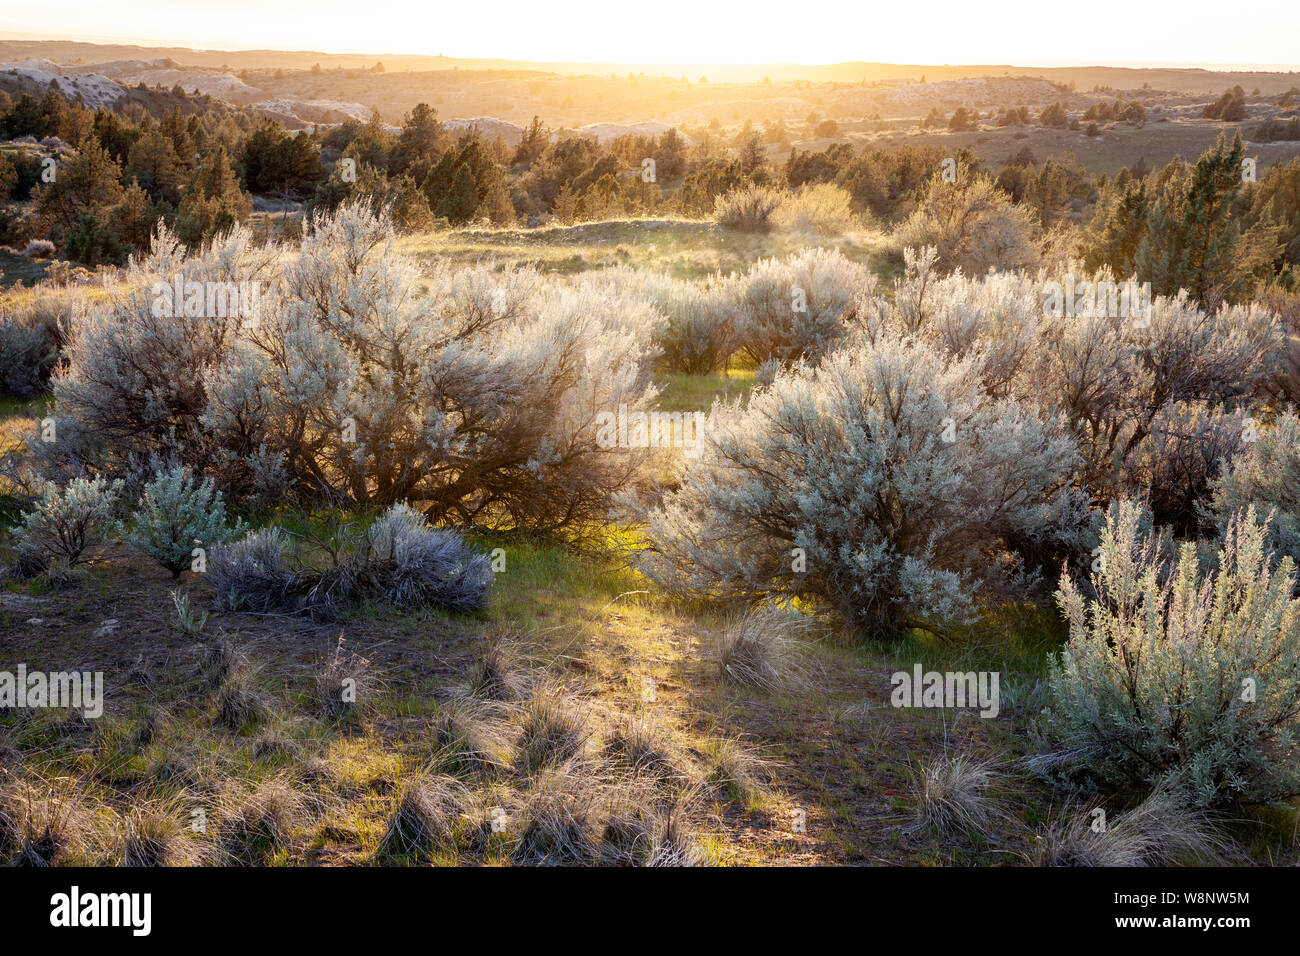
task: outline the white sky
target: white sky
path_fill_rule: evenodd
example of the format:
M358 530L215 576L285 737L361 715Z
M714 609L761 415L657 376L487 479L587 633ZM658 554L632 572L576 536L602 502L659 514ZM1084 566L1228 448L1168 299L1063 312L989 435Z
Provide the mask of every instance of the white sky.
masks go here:
M278 49L370 54L399 53L554 61L644 63L830 63L848 61L937 64L1133 64L1300 65L1300 0L1254 0L1242 3L1202 0L1086 0L1068 3L1037 0L780 0L486 0L476 3L435 0L0 0L0 32L212 49Z

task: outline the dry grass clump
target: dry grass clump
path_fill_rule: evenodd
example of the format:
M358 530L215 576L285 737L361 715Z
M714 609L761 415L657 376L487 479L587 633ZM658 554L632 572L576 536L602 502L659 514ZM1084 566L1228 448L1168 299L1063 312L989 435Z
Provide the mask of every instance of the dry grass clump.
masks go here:
M154 784L191 788L200 786L201 779L198 769L195 754L190 750L172 749L157 758L149 767L146 773L147 778Z
M289 761L294 760L302 755L302 746L298 741L278 730L269 730L258 737L254 742L252 748L253 759L265 761Z
M1207 863L1221 862L1238 852L1231 841L1217 831L1205 815L1172 792L1157 789L1136 807L1094 829L1098 821L1094 806L1068 806L1063 819L1058 817L1038 833L1029 860L1035 866L1120 867L1171 865L1192 859Z
M344 648L344 635L340 632L335 648L329 657L322 660L313 674L310 695L315 711L326 720L341 723L347 723L361 719L371 706L375 684L371 661Z
M807 632L811 622L793 610L773 605L747 610L715 635L709 654L723 680L733 684L775 691L796 689L807 682L801 660L806 644L797 636Z
M989 792L999 779L991 763L971 759L964 755L943 755L918 768L914 782L914 798L916 805L916 820L913 830L932 828L942 833L966 831L983 835L999 814Z
M122 864L129 867L158 867L184 865L194 862L193 849L185 834L181 819L183 807L163 805L133 808L125 817L119 833L120 844L119 851Z
M578 764L550 768L535 778L523 809L519 837L512 855L514 863L528 865L593 865L598 862L605 817L606 784Z
M471 804L465 813L470 824L465 833L466 842L469 852L483 856L491 853L494 849L511 852L515 844L515 837L518 831L513 822L518 816L521 805L519 793L508 785L495 781L471 792Z
M70 791L61 781L42 780L36 785L26 782L12 782L0 790L0 856L10 864L22 867L41 867L85 864L90 853L93 836L84 811Z
M709 865L709 858L690 829L690 799L686 797L664 804L642 788L623 784L611 788L606 820L598 855L600 865L618 866L691 867Z
M505 640L499 638L490 641L484 653L475 664L471 673L470 687L473 694L489 699L507 701L519 701L527 695L528 683L522 656L514 646Z
M546 684L536 689L524 708L519 745L519 763L531 774L545 766L562 764L583 754L593 733L593 729L585 708L567 691L555 684Z
M703 775L700 786L718 799L750 805L762 800L767 793L771 770L769 763L737 740L725 737L716 737L705 742L702 755Z
M213 713L213 725L233 733L238 733L259 723L269 715L269 706L264 696L256 684L256 669L245 659L237 662L226 675L215 695Z
M708 864L708 856L689 828L690 796L665 801L660 791L646 781L620 774L597 775L581 763L572 763L548 769L534 780L521 812L519 836L512 853L513 863L527 865L694 866Z
M226 795L220 802L219 849L229 862L235 865L257 865L265 863L270 856L288 847L294 832L302 826L304 816L309 808L307 798L279 779L264 783L251 792Z
M666 726L648 715L619 716L605 733L603 750L607 758L616 766L638 776L646 776L661 782L686 781L692 777L694 768L680 751Z
M481 707L470 701L459 701L441 709L434 719L433 730L438 750L434 757L434 763L455 774L468 774L485 777L492 777L509 768L513 755L513 742L505 727L493 718Z
M468 802L468 792L460 782L448 776L422 776L406 782L397 806L376 852L376 859L387 861L398 858L421 859L439 850L452 851L456 845L456 829Z
M218 633L213 641L203 649L200 664L201 678L208 687L219 688L230 675L247 663L247 658L233 637L223 631Z

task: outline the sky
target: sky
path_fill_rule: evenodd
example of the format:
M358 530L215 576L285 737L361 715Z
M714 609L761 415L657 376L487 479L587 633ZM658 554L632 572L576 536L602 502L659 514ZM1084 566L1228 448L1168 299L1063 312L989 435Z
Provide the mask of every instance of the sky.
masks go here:
M561 62L609 62L638 64L779 63L821 64L850 61L933 64L1100 65L1171 64L1300 66L1300 0L1258 0L1237 4L1199 0L1086 0L1076 3L1011 0L981 3L968 0L639 0L488 0L479 3L409 0L0 0L0 30L6 33L209 49L272 49L371 54L419 54Z

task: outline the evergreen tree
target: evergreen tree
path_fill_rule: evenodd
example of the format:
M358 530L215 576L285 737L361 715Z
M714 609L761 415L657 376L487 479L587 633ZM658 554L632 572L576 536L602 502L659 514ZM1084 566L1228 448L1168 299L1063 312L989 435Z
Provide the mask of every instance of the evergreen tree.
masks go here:
M393 183L388 206L395 225L400 229L412 232L427 230L433 225L433 216L423 192L410 176L403 175Z
M457 166L455 150L448 149L429 172L423 183L422 188L430 207L436 210L446 196L450 193L455 177Z
M159 129L152 129L143 134L130 146L124 176L133 180L148 193L151 200L155 202L163 201L173 204L178 202L186 178L173 144L173 140Z
M45 118L39 101L27 93L23 93L8 112L3 124L4 138L15 139L29 134L39 139L46 135Z
M55 181L39 185L32 190L40 222L56 241L82 225L83 214L90 212L92 217L115 205L121 197L120 168L91 136L69 161L56 167Z
M458 167L450 190L437 206L435 212L438 217L445 218L453 225L463 225L472 220L479 205L477 186L472 169L468 164L463 164Z
M436 111L426 103L419 103L405 118L392 158L392 173L408 173L418 182L423 182L436 158L450 145L450 138L443 124L438 120Z
M493 225L504 226L515 224L516 212L504 176L499 168L494 165L487 169L484 176L484 182L480 184L483 194L474 218L488 219Z
M1089 269L1095 270L1108 265L1117 277L1126 278L1135 273L1138 249L1146 233L1149 204L1146 187L1143 182L1131 180L1122 181L1118 178L1103 189L1094 218L1080 244L1080 252Z
M119 264L125 259L125 252L106 220L92 209L84 207L73 227L64 237L64 252L68 259L91 266L107 263Z
M199 247L214 236L228 231L251 213L251 201L241 188L224 148L219 147L201 160L192 185L181 201L176 218L176 235L190 247Z
M767 164L766 154L759 134L751 133L741 147L739 159L741 167L746 175L752 177Z
M117 242L125 248L141 251L149 249L158 221L166 213L166 208L153 203L144 189L133 181L124 191L121 199L109 217L109 226Z
M1136 254L1138 273L1150 281L1157 294L1173 294L1182 288L1212 308L1223 301L1236 299L1250 290L1252 275L1274 259L1278 251L1277 226L1260 222L1244 232L1233 208L1242 186L1241 163L1245 150L1238 132L1230 142L1222 134L1215 147L1203 154L1192 169L1180 169L1176 175L1169 177L1152 203L1147 230Z
M549 142L549 133L543 126L539 118L534 116L530 125L525 131L521 140L511 160L512 165L528 169L545 151Z
M4 153L0 151L0 201L8 200L18 182L18 172L12 161Z

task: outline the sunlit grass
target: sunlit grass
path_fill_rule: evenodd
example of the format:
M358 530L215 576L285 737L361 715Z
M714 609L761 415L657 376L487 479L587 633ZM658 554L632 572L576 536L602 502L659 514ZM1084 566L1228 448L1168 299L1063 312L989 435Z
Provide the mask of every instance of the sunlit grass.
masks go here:
M679 411L708 411L716 398L729 399L746 396L756 383L756 372L752 369L732 367L726 371L711 375L668 374L659 377L659 382L665 387L657 402L659 409Z
M436 262L464 265L490 260L500 265L529 264L548 274L569 275L620 265L651 269L679 278L698 279L717 273L744 272L758 258L784 257L812 246L835 247L851 260L862 262L889 276L902 261L885 236L868 230L837 237L822 237L782 233L742 234L724 230L711 222L656 218L602 221L568 226L556 225L533 229L461 229L407 236L399 242L399 250L429 268Z

